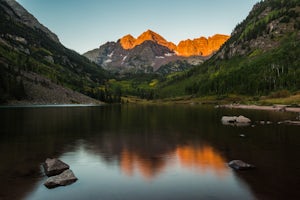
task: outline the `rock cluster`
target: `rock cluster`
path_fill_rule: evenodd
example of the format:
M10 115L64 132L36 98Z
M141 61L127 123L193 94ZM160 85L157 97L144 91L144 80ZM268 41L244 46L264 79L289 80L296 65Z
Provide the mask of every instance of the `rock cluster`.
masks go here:
M44 170L46 175L49 177L44 184L47 188L54 188L60 186L64 186L69 185L75 182L77 179L72 171L72 170L69 169L69 165L68 165L60 160L55 158L54 159L50 159L48 157L43 165Z
M48 177L60 174L64 171L68 169L69 169L69 165L68 165L60 160L58 159L53 159L47 158L44 164L43 165L45 172L45 173Z

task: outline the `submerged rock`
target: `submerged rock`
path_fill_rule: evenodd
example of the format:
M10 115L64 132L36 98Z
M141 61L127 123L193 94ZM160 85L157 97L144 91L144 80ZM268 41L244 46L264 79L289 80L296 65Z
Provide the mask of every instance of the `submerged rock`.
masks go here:
M55 158L53 159L47 158L44 164L43 163L43 167L45 171L45 173L48 177L60 174L61 173L68 169L69 169L69 165L68 165L60 160Z
M60 186L64 186L69 185L77 181L79 179L77 179L72 171L73 170L67 169L62 173L58 175L54 176L48 178L44 184L47 188L54 188Z
M255 168L255 166L251 164L245 163L244 161L238 160L233 160L229 162L228 165L232 168L236 170L246 170Z
M284 120L286 121L283 121L277 123L279 124L293 125L295 125L300 126L300 121Z
M273 123L270 121L259 121L258 123L262 125L266 125L264 124L269 125Z

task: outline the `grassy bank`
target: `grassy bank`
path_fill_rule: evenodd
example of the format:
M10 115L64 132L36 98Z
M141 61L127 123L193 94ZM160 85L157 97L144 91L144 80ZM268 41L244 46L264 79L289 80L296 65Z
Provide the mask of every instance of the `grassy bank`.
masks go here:
M256 105L275 105L273 104L280 105L288 105L296 107L300 106L300 92L286 96L282 96L282 97L274 95L260 97L246 96L230 94L231 95L215 96L205 96L201 97L185 96L176 97L160 99L151 100L141 99L134 96L130 96L122 97L122 102L132 104L212 104L219 105L237 103L235 104Z

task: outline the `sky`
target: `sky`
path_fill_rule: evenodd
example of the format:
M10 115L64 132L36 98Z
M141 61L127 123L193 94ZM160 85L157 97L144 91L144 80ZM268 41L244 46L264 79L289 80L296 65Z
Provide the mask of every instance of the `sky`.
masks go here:
M108 41L116 41L125 35L130 34L136 37L145 31L149 29L161 35L167 40L177 44L181 40L198 38L201 36L209 37L217 33L230 35L236 25L246 18L253 6L258 0L16 0L26 9L38 19L43 25L47 27L58 36L62 44L69 48L81 53L97 48Z

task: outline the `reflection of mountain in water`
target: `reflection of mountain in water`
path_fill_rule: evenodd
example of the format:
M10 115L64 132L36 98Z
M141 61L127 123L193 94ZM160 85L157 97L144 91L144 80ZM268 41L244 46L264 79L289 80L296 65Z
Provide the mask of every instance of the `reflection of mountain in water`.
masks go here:
M182 166L190 168L201 171L201 173L204 173L208 171L213 171L218 177L222 177L226 175L227 172L228 174L228 169L225 164L226 162L224 158L214 149L210 146L204 145L206 146L201 147L189 146L185 145L187 146L180 147L176 149L176 155L179 159Z
M142 156L135 152L131 152L125 149L124 149L120 157L120 167L121 169L126 175L131 176L135 174L135 173L139 173L144 177L147 179L151 179L156 175L166 166L167 162L163 157L158 157L152 156L147 158Z
M174 165L174 160L178 160L182 167L187 168L198 170L202 173L204 173L207 171L212 171L216 175L220 177L225 176L228 170L225 164L224 160L218 152L209 146L188 146L186 145L178 147L172 152L168 152L164 155L150 155L146 157L142 155L138 152L131 152L126 149L123 150L120 156L120 167L123 172L128 176L132 176L137 173L140 173L144 178L149 179L153 178L170 165Z

